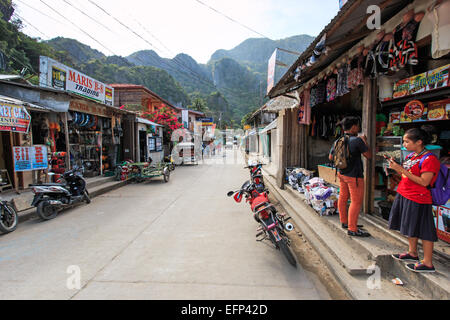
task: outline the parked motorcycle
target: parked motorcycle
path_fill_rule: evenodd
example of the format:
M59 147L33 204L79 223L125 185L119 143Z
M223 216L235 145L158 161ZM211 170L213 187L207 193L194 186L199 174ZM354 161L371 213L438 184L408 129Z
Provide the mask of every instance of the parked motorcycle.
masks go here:
M251 181L257 185L261 185L264 186L264 181L262 171L262 166L264 166L264 164L254 161L249 160L248 165L248 166L244 167L244 169L250 169L250 173Z
M256 185L250 181L246 181L239 191L230 191L227 195L234 198L237 203L240 203L245 195L245 199L249 203L254 214L253 217L260 225L256 237L262 237L256 241L270 240L272 242L276 249L281 251L292 266L296 267L296 260L290 248L291 242L285 231L292 231L294 228L292 224L286 222L291 219L291 218L282 213L278 213L276 208L271 204L268 198L268 190L263 187Z
M60 183L48 183L36 185L31 185L33 193L35 194L32 205L37 208L37 214L44 220L54 219L59 211L67 207L83 202L90 203L90 199L89 194L86 188L86 182L82 176L82 169L77 167L72 170L65 172L62 176Z
M15 209L11 204L6 201L1 201L0 204L0 232L5 233L9 233L13 232L17 228L18 222L18 215Z

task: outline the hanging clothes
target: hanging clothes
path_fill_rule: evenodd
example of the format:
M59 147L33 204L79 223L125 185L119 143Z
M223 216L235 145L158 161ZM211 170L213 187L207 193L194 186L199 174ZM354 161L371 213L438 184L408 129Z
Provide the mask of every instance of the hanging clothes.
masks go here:
M336 96L337 84L337 78L334 76L333 76L328 79L326 89L327 93L327 99L326 97L327 102L331 102L331 101L335 100Z
M338 69L337 84L337 90L336 95L338 96L342 96L348 93L349 91L348 86L348 82L347 84L348 78L349 67L346 63L340 68Z
M437 59L450 53L450 36L449 38L450 30L450 0L445 0L441 1L437 1L427 10L426 18L431 21L433 26L432 33L432 58Z

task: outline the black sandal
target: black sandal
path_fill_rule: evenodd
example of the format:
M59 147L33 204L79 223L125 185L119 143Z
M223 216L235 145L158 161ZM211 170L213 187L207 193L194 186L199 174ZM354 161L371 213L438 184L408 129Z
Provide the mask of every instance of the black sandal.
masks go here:
M370 233L367 232L360 229L359 228L356 232L348 230L348 235L352 236L363 237L369 237L371 236Z

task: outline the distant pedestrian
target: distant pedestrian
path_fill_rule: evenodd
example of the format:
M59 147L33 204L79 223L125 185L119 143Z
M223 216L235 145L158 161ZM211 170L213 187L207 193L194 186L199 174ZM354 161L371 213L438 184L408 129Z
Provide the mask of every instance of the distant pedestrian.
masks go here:
M361 130L360 119L356 117L346 117L340 123L344 131L344 136L336 141L331 150L329 157L330 161L334 161L339 151L336 150L337 143L341 140L347 149L348 145L348 159L346 159L346 168L339 169L340 191L338 205L338 209L343 229L348 229L349 236L367 237L371 235L367 232L358 228L358 220L362 206L364 197L364 172L361 154L369 160L372 156L367 143L367 139L365 135L357 136ZM347 208L349 197L351 201L350 207Z
M416 128L408 130L403 138L403 146L411 153L401 165L397 164L393 159L389 159L390 167L403 177L397 188L397 194L390 213L389 228L400 231L403 235L407 236L409 241L409 248L408 252L400 254L393 254L392 257L398 260L417 263L413 264L408 264L406 268L416 272L436 272L432 262L432 255L434 246L434 242L438 241L436 229L432 211L432 200L431 191L427 188L436 181L440 168L440 163L436 156L432 155L425 147L431 140L431 134L427 131L428 129L425 125L422 129ZM419 238L422 242L424 253L424 259L420 261L417 248Z

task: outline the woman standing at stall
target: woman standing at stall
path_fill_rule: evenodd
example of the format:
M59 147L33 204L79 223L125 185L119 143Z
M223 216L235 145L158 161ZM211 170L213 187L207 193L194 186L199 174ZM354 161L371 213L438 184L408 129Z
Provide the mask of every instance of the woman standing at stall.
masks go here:
M432 256L434 244L438 239L432 211L432 198L431 193L428 187L436 181L440 168L440 163L436 156L432 155L425 147L431 140L431 135L427 132L428 128L424 126L422 129L416 128L408 130L404 136L403 146L411 153L402 165L397 164L393 159L389 159L390 168L402 175L402 179L397 190L397 195L390 213L389 228L393 230L397 230L409 238L409 251L405 253L392 255L392 257L400 261L417 262L416 264L407 264L407 268L415 272L436 272L432 262ZM419 239L422 239L424 258L421 262L419 259L417 247Z

